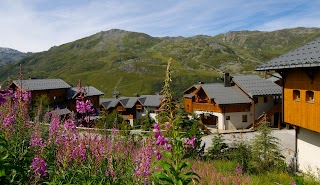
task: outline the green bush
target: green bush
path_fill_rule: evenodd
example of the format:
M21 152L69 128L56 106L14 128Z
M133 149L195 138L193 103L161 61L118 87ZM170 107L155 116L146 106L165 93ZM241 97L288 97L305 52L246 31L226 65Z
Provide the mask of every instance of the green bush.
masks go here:
M212 144L208 149L206 156L206 158L211 159L222 159L226 157L224 154L223 149L229 148L228 147L226 143L224 143L224 140L221 134L219 132L213 137L212 142Z

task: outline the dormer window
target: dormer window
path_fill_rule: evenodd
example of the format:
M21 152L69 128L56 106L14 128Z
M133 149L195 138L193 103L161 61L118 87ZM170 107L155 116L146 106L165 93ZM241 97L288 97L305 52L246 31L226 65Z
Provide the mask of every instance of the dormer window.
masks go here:
M293 90L293 100L296 101L300 101L300 91L298 90Z
M314 92L309 90L307 91L306 92L306 102L308 102L313 103L314 101Z

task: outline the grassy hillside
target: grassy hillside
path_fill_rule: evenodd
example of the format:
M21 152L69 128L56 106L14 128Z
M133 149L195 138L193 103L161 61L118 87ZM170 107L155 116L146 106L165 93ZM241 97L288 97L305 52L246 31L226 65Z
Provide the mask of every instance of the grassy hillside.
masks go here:
M196 36L187 38L181 37L169 37L157 38L141 33L129 32L116 29L98 33L82 39L52 48L47 51L34 54L22 60L17 64L8 64L0 69L0 82L6 81L8 74L12 80L18 78L19 65L22 65L24 78L30 77L41 78L61 78L72 85L76 85L79 79L85 84L92 85L104 92L106 97L110 97L113 90L120 91L121 95L131 96L135 93L144 94L157 92L161 90L167 60L173 57L173 88L177 95L192 84L200 80L206 82L214 82L221 76L223 71L228 71L232 74L243 73L254 73L255 66L303 44L320 35L320 28L296 28L270 32L248 31L229 32L215 36Z

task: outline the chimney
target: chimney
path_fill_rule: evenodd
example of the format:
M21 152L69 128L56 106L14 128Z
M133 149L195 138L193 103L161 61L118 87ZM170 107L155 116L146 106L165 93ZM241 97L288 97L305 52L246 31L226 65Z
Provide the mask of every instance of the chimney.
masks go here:
M199 80L198 83L199 84L204 84L204 82Z
M228 72L225 72L224 75L224 86L226 87L230 87L231 86L230 77Z
M140 97L140 96L137 92L136 94L135 92L134 97Z

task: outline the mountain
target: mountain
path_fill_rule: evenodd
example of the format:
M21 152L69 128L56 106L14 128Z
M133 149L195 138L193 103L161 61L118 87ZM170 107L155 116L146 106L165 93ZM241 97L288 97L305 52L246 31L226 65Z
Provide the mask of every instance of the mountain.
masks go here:
M256 66L320 36L320 28L295 28L269 32L255 31L234 31L214 36L200 35L189 37L153 37L146 34L115 29L100 32L88 37L58 46L54 46L47 51L33 54L23 59L17 64L8 64L0 69L0 82L5 80L10 73L12 79L18 79L19 63L22 67L24 78L32 77L37 78L61 78L72 85L76 85L79 79L85 85L92 85L104 92L106 97L110 97L113 91L119 91L122 95L131 96L136 93L143 94L159 92L163 83L167 60L171 57L173 61L172 71L173 83L172 87L178 97L184 89L201 80L207 83L217 81L224 71L228 71L232 74L246 73L253 73Z
M0 47L0 66L10 63L19 61L20 60L28 55L28 53L24 53L14 49L8 48Z

